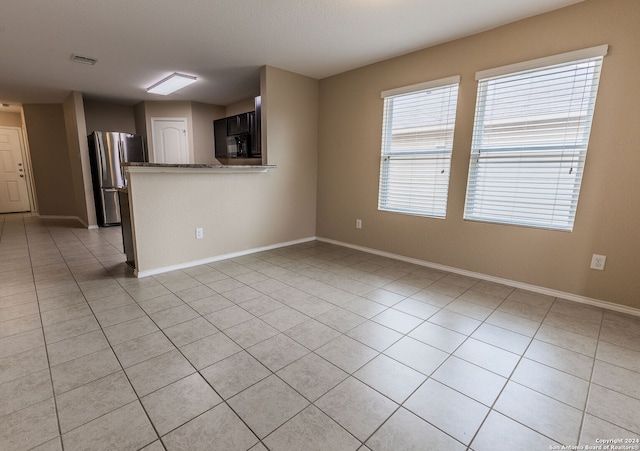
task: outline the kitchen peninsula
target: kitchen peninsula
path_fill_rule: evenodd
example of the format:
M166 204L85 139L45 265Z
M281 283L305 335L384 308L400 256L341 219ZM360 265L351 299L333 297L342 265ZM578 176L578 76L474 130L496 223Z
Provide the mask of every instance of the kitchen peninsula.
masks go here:
M120 194L126 198L130 223L131 237L129 244L134 249L125 249L132 257L136 275L140 277L204 263L232 255L247 249L255 250L270 245L273 239L268 233L270 220L269 201L264 198L268 186L278 180L266 173L276 165L171 164L139 163L123 163L128 179L128 189ZM197 236L196 229L202 229L202 234ZM130 224L123 224L123 231L128 228Z

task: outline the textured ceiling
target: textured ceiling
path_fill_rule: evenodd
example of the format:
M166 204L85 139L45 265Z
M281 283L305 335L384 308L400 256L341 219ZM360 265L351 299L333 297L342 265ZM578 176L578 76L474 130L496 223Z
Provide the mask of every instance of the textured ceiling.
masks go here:
M73 90L83 92L86 97L131 105L143 100L189 100L225 105L256 95L259 89L259 67L269 65L319 79L488 29L547 11L577 3L582 0L233 0L3 0L0 6L0 103L60 103ZM175 71L197 76L199 82L167 97L146 94L146 88ZM69 59L73 53L98 58L95 67L74 63Z

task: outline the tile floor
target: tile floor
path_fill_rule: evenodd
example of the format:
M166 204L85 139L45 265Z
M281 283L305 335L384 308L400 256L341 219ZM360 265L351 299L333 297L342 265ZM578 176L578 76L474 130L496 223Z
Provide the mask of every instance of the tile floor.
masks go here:
M607 445L603 440L623 440L624 449L637 449L640 432L640 318L514 289L319 242L312 242L137 280L123 262L119 229L87 230L48 224L28 214L0 215L0 449L83 450L95 449L196 450L458 450L546 450L561 445Z

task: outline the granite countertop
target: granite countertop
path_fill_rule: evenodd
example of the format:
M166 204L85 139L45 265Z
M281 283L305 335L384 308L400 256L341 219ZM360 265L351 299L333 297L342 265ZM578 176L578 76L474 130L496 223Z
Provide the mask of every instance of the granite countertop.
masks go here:
M120 165L127 167L139 167L162 168L201 168L240 168L244 167L249 168L275 168L275 165L226 165L217 163L215 164L171 164L161 163L139 162L124 162Z
M123 162L121 164L127 172L171 173L210 173L253 172L265 172L269 169L274 169L277 165L255 165L241 164L235 165L213 164L171 164L143 162Z

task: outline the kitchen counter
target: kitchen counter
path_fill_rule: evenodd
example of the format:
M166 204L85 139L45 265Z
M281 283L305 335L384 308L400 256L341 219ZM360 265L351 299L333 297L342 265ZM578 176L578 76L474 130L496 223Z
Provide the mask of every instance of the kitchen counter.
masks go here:
M130 173L142 172L161 173L230 173L265 172L270 169L276 168L276 165L235 165L213 164L169 164L141 162L127 162L122 164L126 171Z

